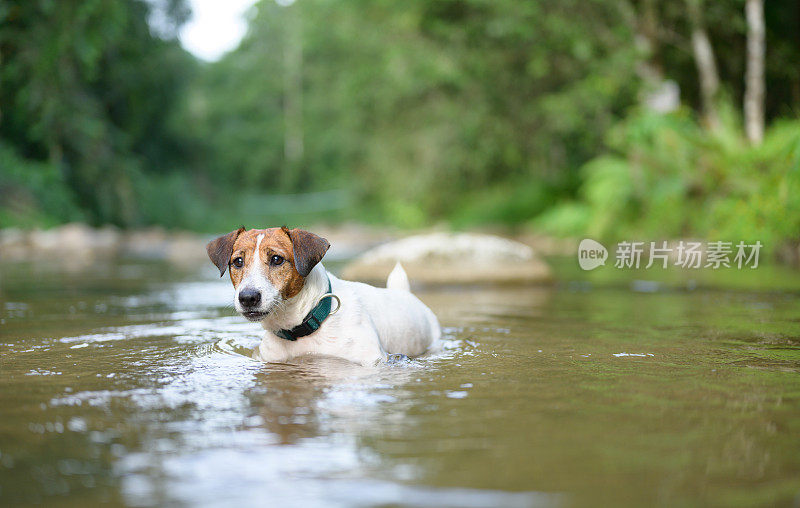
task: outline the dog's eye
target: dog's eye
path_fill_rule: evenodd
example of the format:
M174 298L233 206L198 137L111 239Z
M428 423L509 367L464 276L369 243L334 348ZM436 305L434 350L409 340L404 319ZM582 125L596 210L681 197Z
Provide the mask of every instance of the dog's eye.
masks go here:
M278 266L282 264L284 262L284 258L278 255L273 255L270 259L270 263L274 266Z
M244 263L242 258L240 257L236 257L238 258L234 258L232 262L232 265L237 268L241 268L242 267Z

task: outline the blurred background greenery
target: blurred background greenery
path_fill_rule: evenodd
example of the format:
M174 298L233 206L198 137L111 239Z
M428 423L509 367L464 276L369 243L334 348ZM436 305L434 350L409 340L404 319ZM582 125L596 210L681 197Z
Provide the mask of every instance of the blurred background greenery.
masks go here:
M726 0L403 0L259 0L248 13L248 30L239 47L212 63L199 60L182 48L177 35L192 13L186 0L0 0L0 227L39 227L74 221L130 227L153 225L206 232L224 230L236 225L357 221L413 228L443 223L459 229L498 226L558 235L589 235L599 239L701 237L716 240L760 240L772 251L800 240L800 6L796 1Z

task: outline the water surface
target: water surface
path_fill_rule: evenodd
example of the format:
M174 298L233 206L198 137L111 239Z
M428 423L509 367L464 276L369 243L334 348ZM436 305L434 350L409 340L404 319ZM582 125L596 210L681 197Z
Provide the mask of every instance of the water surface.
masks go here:
M215 278L213 266L186 267L121 261L63 267L41 262L0 266L0 505L86 506L96 504L140 506L186 505L197 506L557 506L613 504L666 506L795 504L800 502L800 324L796 273L763 271L744 287L635 279L638 275L599 281L568 267L554 287L470 287L426 288L418 293L438 314L446 332L442 350L407 363L368 369L333 359L311 359L284 365L264 365L248 358L260 335L259 327L233 314L229 282Z

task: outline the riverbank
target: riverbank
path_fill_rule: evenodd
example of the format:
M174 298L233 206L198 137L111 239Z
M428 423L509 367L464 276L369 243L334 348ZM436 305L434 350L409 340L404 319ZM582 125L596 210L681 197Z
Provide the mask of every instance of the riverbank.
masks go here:
M123 230L110 226L95 228L79 223L72 223L53 228L26 230L14 228L0 229L0 259L7 261L18 261L31 258L58 261L86 261L116 257L155 260L179 263L206 261L205 244L215 236L184 231L170 231L158 227L136 230ZM309 228L330 241L332 246L326 258L337 260L350 259L374 246L411 235L437 231L433 229L409 231L390 228L355 224L343 224L335 226L321 226ZM513 238L533 248L539 254L547 256L573 253L577 244L571 240L563 240L544 236L526 235Z

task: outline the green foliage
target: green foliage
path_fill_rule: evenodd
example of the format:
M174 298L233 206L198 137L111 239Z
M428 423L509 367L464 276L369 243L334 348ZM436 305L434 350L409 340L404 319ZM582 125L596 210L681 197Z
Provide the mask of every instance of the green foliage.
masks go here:
M452 215L479 216L465 209L464 194L498 203L497 197L479 197L485 188L509 188L521 181L537 195L544 187L558 193L572 190L577 179L573 171L602 146L602 133L635 98L635 55L631 27L618 21L622 3L597 0L561 3L501 1L410 2L302 0L287 8L266 0L258 3L248 34L239 49L209 67L203 81L193 91L188 120L211 145L210 173L221 179L282 193L342 187L341 181L355 188L363 203L385 220L411 226ZM302 160L294 162L286 158L287 101L292 100L286 79L294 71L290 52L296 43L302 46L302 127L305 144ZM522 191L519 204L488 214L499 221L523 221L541 210L547 198L533 195L538 204L526 203L530 196ZM576 8L586 15L575 17Z
M446 220L456 227L529 224L544 231L601 238L706 236L779 242L799 239L797 122L792 115L800 109L800 60L798 3L779 0L767 3L766 112L773 124L760 148L744 143L737 113L743 91L745 21L742 2L699 2L719 68L722 127L712 133L695 120L700 96L685 3L618 0L407 0L299 0L287 6L260 0L250 14L248 33L239 47L216 63L198 63L178 45L177 30L188 17L187 0L7 0L0 3L0 225L45 224L76 220L133 227L147 224L210 231L240 223L255 224L351 220L386 222L410 228ZM679 83L685 109L663 116L639 108L645 70Z
M168 28L170 16L186 16L180 0L165 0L161 2L88 0L79 2L43 0L4 1L0 13L0 47L2 51L0 70L0 102L2 109L0 136L27 159L47 164L59 171L86 218L95 223L134 225L143 221L133 180L139 172L155 173L172 170L176 161L186 164L187 143L169 121L193 60L179 48L174 32L162 38L151 33L148 17L154 5L163 6L162 28Z
M675 238L689 236L726 240L762 241L767 248L774 249L784 240L800 240L800 121L780 122L768 130L764 143L757 147L749 146L741 136L733 116L729 114L726 124L718 133L703 130L685 111L667 116L639 110L609 132L611 153L594 159L583 166L584 183L579 192L579 202L563 204L536 219L533 224L549 231L564 234L580 233L603 239Z
M186 174L179 172L169 173L162 175L145 175L140 172L135 174L133 181L134 192L138 197L138 205L141 212L140 221L145 224L158 224L171 229L187 229L203 231L209 229L203 225L209 217L210 200L206 194L200 191L199 186Z
M0 201L3 205L0 209L0 228L16 226L29 227L40 225L51 225L59 223L84 219L84 215L74 201L73 196L57 168L52 165L30 161L22 158L4 143L0 144Z
M555 204L554 201L559 192L537 180L520 180L497 185L487 190L475 191L461 196L455 209L450 215L450 222L457 227L465 227L479 225L520 224L541 213Z

